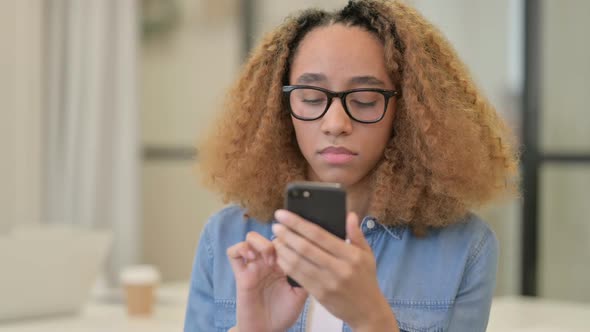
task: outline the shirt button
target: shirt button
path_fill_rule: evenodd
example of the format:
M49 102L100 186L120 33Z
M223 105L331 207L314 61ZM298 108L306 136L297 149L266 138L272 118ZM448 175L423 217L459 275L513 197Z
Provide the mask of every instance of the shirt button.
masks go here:
M369 229L373 229L375 226L375 221L373 219L369 219L367 222L367 228Z

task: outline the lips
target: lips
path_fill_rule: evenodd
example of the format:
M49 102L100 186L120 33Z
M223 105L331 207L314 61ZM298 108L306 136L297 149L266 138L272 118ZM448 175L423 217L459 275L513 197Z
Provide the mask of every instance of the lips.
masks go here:
M332 154L345 154L356 155L353 152L343 147L327 147L320 151L320 154L327 154L325 153Z
M358 155L358 154L351 151L343 147L335 147L334 146L325 148L319 152L323 159L330 164L340 165L341 164L345 164L351 161L354 157Z

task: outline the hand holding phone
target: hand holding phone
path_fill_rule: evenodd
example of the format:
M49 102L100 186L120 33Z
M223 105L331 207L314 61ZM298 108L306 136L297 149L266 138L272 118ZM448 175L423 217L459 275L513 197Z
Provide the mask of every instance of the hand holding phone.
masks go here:
M344 240L346 237L346 192L339 184L333 183L311 182L294 182L287 185L285 202L286 209L300 216L305 219L318 225L334 235ZM289 284L294 287L301 287L296 281L288 277Z

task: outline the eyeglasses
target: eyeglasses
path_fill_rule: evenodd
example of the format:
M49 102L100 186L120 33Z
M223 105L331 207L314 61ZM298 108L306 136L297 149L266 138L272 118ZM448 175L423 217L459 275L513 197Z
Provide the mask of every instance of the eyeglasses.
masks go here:
M376 123L383 119L390 98L399 96L399 91L370 88L365 88L353 89L340 92L334 92L323 88L303 85L289 85L282 87L283 95L290 112L295 118L305 121L311 121L316 120L324 116L332 103L334 97L340 98L345 111L349 117L355 121L362 123Z

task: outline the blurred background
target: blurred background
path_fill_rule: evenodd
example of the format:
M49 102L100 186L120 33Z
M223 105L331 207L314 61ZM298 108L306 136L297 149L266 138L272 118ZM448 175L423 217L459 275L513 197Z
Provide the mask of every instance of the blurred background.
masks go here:
M199 157L194 143L220 112L222 98L252 46L291 12L311 6L330 9L344 6L345 0L272 1L268 0L87 0L1 0L0 5L0 150L0 235L24 224L63 224L92 229L107 229L113 233L113 243L100 278L108 285L116 286L119 271L130 264L154 264L161 272L163 282L188 282L200 230L210 215L222 206L219 198L199 185L194 169ZM582 303L590 301L590 193L590 116L587 100L590 74L590 1L580 0L477 0L409 0L446 35L471 70L476 81L517 133L524 148L522 157L523 197L478 211L496 231L501 247L496 296L523 295Z

